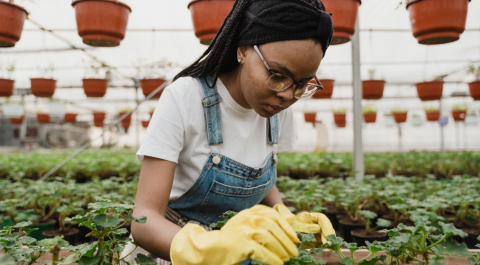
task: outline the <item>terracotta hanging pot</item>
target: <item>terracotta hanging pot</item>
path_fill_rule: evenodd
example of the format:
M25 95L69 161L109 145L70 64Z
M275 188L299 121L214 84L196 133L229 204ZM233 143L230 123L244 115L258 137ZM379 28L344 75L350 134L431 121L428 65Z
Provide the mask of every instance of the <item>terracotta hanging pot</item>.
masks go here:
M14 87L14 80L0 78L0 97L9 97L13 95ZM0 6L1 8L1 4Z
M76 121L77 114L73 113L66 113L64 117L64 121L70 123L75 123Z
M150 114L150 120L152 118L154 113L152 112L148 113Z
M376 100L382 98L384 90L385 82L384 80L363 80L362 83L363 99Z
M427 121L438 121L440 117L440 112L438 111L426 111L426 117Z
M122 120L121 122L121 126L126 129L128 129L130 127L131 123L131 121Z
M191 12L192 20L196 37L199 38L201 44L208 45L212 42L220 28L233 6L235 1L233 0L193 0L188 4L188 8Z
M37 97L44 97L51 98L55 92L56 84L56 80L54 79L42 78L31 78L31 93Z
M94 122L94 126L97 127L103 127L104 123L104 118L105 120L106 113L102 112L94 112L93 114Z
M458 40L465 29L466 19L469 0L457 0L453 1L449 0L408 0L406 7L408 9L410 16L410 22L412 29L413 36L417 39L418 43L428 45L449 43Z
M477 80L468 84L469 85L470 95L474 100L480 100L480 80Z
M0 1L0 47L4 48L7 47L14 47L19 40L21 36L23 30L24 22L26 19L28 14L26 10L22 7L12 3L4 1Z
M126 121L131 122L132 114L131 112L130 114L125 117L122 121ZM123 116L126 112L120 112L119 114L119 118Z
M142 79L140 82L143 93L146 98L150 93L151 93L165 82L165 81L166 80L158 78L160 79ZM161 94L163 93L164 89L162 89L156 94L151 98L160 98Z
M334 113L333 116L334 114L334 119L335 123L339 123L339 124L347 122L346 121L346 114L342 113L344 114L340 114Z
M23 116L19 118L10 118L11 125L12 124L22 124L24 120L24 116Z
M132 11L129 6L116 0L75 0L71 3L75 9L77 28L79 36L82 37L83 43L93 46L102 47L112 47L119 46L125 36L129 15Z
M402 123L406 122L407 118L407 112L401 112L397 113L393 113L394 118L397 123Z
M85 93L87 97L103 97L106 93L108 86L108 80L106 79L82 79L83 86L84 92Z
M324 89L315 93L312 97L314 99L326 99L331 98L333 92L334 84L334 80L330 79L319 79L320 82L324 88ZM316 84L316 82L314 81L310 81L310 83Z
M43 123L48 123L50 122L50 118L49 114L44 114L38 113L37 115L37 119L38 123L45 124Z
M142 121L142 125L145 129L146 128L149 126L149 122L151 121Z
M355 32L355 28L358 11L358 9L361 4L361 0L322 0L327 12L332 14L333 26L334 30L331 45L336 45L345 43L350 41L351 37Z
M422 101L438 100L442 97L444 81L436 80L434 81L425 82L417 83L416 85L418 96Z
M461 111L452 111L452 115L454 120L457 121L464 121L467 115L466 116L467 112L468 111L465 110Z
M310 122L315 123L316 119L316 113L306 113L308 112L304 113L304 118L306 122Z
M335 123L337 127L342 128L346 127L346 121L342 122L340 122L336 123L338 122Z
M376 121L377 113L365 113L363 114L364 120L367 123L375 123Z

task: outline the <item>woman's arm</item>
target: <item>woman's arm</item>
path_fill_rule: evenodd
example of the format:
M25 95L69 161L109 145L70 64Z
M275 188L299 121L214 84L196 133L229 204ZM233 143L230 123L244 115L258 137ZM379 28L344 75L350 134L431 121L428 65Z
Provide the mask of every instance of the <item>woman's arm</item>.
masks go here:
M271 207L275 206L277 204L283 204L283 202L280 195L280 192L279 192L277 187L275 185L267 195L260 203L261 204Z
M143 215L147 217L147 222L143 224L132 222L132 235L134 240L140 246L154 255L165 260L170 260L170 248L173 238L182 229L177 225L172 223L165 218L166 211L172 186L176 163L151 157L145 156L142 164L137 192L135 202L136 207L133 212L134 216L139 217Z

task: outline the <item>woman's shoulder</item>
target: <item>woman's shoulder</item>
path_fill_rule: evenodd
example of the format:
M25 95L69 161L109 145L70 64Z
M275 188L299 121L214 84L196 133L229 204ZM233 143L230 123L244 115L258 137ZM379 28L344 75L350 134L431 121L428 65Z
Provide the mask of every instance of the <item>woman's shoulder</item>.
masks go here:
M184 99L187 98L191 98L192 96L196 98L201 96L200 91L201 93L201 85L200 81L196 78L190 77L181 77L176 80L166 87L165 91L167 91L175 97L180 97Z

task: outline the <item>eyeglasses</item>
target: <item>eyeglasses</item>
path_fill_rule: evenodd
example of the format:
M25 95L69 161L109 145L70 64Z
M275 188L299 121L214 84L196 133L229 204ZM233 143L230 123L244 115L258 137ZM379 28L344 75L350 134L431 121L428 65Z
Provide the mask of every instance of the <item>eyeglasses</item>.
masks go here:
M266 82L267 87L274 91L279 92L283 91L289 88L293 85L297 86L295 87L294 94L295 98L299 99L303 99L311 97L315 93L324 89L316 76L310 82L306 82L302 83L297 81L293 78L279 70L270 67L270 66L260 51L257 45L253 45L255 50L265 65L270 74Z

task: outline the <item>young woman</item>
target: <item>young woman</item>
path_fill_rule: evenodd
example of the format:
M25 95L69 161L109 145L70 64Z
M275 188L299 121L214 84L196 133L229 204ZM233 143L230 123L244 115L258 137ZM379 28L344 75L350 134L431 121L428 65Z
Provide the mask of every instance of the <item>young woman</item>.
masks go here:
M132 265L138 253L155 257L158 264L184 264L221 265L240 264L246 260L253 259L269 264L282 264L298 254L295 244L298 239L291 225L298 231L300 227L319 233L331 229L330 223L316 215L293 216L283 205L279 192L275 186L277 153L293 150L296 144L292 109L288 108L297 101L310 96L322 87L315 74L330 43L333 31L331 16L326 11L320 0L237 0L211 45L199 59L176 76L174 81L163 93L137 156L143 162L137 191L135 216L147 216L146 224L132 224L132 236L140 247L127 259ZM242 211L218 231L211 231L209 224L220 220L219 216L228 210ZM135 248L130 244L123 253L129 253Z

